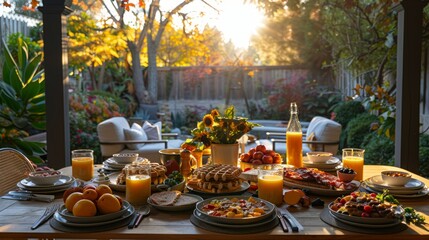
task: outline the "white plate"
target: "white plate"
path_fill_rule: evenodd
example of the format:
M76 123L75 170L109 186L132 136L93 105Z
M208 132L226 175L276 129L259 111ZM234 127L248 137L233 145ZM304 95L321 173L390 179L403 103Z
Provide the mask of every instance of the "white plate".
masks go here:
M74 178L69 176L63 175L61 175L58 181L57 181L51 185L38 185L34 183L28 178L26 178L20 181L20 182L24 187L29 188L37 188L52 189L52 187L58 187L63 186L70 183L75 180Z
M389 224L397 222L398 218L377 218L365 217L351 216L333 211L330 206L334 203L332 201L328 206L329 211L332 215L338 219L341 219L349 222L365 224L369 225L370 224L374 225L379 224Z
M307 167L318 168L333 168L341 163L341 162L338 158L334 157L333 157L324 163L314 163L309 160L308 157L304 156L303 159L303 165Z
M394 194L403 194L405 195L416 194L422 191L423 189L423 187L419 189L402 189L404 190L398 189L400 190L394 189L389 189L368 183L369 182L365 182L366 185L371 188L380 192L383 192L384 188L385 189L389 190L389 193Z
M124 166L131 163L121 163L117 162L114 158L110 158L106 159L103 163L105 163L112 167L123 167L121 168L126 167ZM140 157L139 157L138 156L137 161L142 161L146 158Z
M396 221L391 223L383 224L370 224L360 223L356 222L348 221L344 219L336 217L335 215L330 212L329 212L332 217L337 220L343 223L354 226L365 228L383 228L392 227L396 226L402 222L401 220L396 218Z
M350 190L336 190L320 188L296 183L284 180L283 182L284 184L283 185L290 188L294 188L305 189L309 191L310 193L315 194L326 196L340 196L349 194L359 188L360 182L355 180L350 183L352 183L357 187Z
M395 194L390 192L390 189L389 192L390 194L395 197L400 198L416 198L425 196L429 194L429 190L426 186L425 188L421 188L423 189L416 193L406 194ZM372 188L365 183L367 182L362 182L361 185L361 187L365 190L370 192L381 193L384 191L375 188Z
M28 188L24 186L19 182L18 181L17 186L18 188L22 188L21 189L30 191L34 193L42 194L46 194L57 193L62 192L66 190L73 185L73 182L69 184L57 187L45 188Z
M108 214L101 215L97 215L92 217L77 217L68 211L64 205L62 205L58 211L58 214L63 218L69 222L74 223L81 223L79 224L88 223L103 222L110 221L110 220L118 218L124 215L131 206L127 201L123 200L123 206L121 210L117 212Z
M135 210L134 208L131 204L130 207L120 216L114 219L113 219L106 221L97 222L85 223L79 223L71 222L62 217L59 213L60 212L55 212L54 216L53 217L59 222L64 225L74 227L94 227L101 226L121 221L126 219L131 216L134 212Z
M365 181L378 187L382 188L399 190L410 189L420 189L424 187L424 183L416 179L412 178L411 179L408 183L403 186L390 186L386 183L383 180L380 174L375 176L371 177L366 180Z
M152 202L150 197L149 197L147 202L153 207L160 210L167 211L182 211L194 209L197 202L202 201L203 201L203 198L197 195L185 193L184 193L180 196L182 197L183 196L192 198L196 201L183 205L164 206L162 206L155 204Z
M242 182L239 188L233 191L227 192L216 193L210 192L206 192L201 190L197 188L193 188L192 186L186 185L186 188L191 192L204 197L211 197L220 196L235 195L240 194L246 191L250 186L251 185L247 182Z
M271 214L271 216L264 219L258 222L246 224L235 224L221 223L213 221L212 221L200 212L199 211L195 209L192 214L199 220L205 223L216 226L220 227L231 228L236 228L240 229L245 228L249 228L258 227L272 221L277 217L275 213Z
M274 209L275 211L276 206L269 202L259 198L253 197L257 202L263 202L265 205L265 214L258 217L246 218L228 218L224 217L212 216L207 213L203 210L203 206L210 203L211 201L215 200L230 199L234 198L241 199L246 199L246 200L250 197L242 196L217 196L219 197L210 198L203 201L198 202L196 205L196 210L202 214L207 219L211 221L211 222L215 222L227 224L238 224L240 225L245 224L249 224L258 222L270 217L270 216L274 214Z

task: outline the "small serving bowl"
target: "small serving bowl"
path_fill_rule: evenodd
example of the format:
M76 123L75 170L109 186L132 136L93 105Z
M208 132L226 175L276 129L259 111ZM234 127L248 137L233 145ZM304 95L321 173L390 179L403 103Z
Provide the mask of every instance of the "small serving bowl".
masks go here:
M35 184L38 185L52 185L59 180L61 176L61 172L60 171L52 170L46 170L44 171L35 171L30 173L29 176L29 180Z
M121 163L125 164L127 163L131 163L137 160L139 156L139 154L137 153L120 153L116 154L113 154L113 158L117 163Z
M411 180L411 176L413 176L409 173L400 171L382 171L381 174L383 181L389 185L398 186L402 186L406 184Z
M337 170L337 176L341 181L345 182L349 182L353 181L356 175L356 172L354 170L345 168L340 168L342 169Z
M309 152L308 151L307 156L309 160L310 161L314 163L323 163L327 161L332 158L333 154L329 152Z

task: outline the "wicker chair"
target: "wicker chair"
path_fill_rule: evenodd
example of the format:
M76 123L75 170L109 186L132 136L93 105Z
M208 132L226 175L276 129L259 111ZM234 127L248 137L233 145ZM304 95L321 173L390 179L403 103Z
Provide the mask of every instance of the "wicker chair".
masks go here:
M17 183L21 180L27 177L29 173L35 170L30 160L24 155L18 151L14 149L10 148L0 148L0 196L15 188Z

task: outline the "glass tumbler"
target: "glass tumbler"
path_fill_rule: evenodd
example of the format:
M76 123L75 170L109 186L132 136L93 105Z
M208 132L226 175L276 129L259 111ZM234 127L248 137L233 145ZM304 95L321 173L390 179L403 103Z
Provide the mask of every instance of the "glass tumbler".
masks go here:
M364 149L352 148L344 148L342 151L342 159L343 167L345 167L353 169L356 173L355 181L356 180L360 181L363 180L363 174L364 158L364 154L365 150Z
M259 198L266 200L274 204L280 206L283 202L283 167L276 165L265 165L258 168L258 194Z
M147 199L151 194L151 164L131 164L125 166L126 180L126 200L131 204L135 206L143 205L147 203Z
M93 150L87 149L80 149L76 150L72 150L72 176L78 179L85 181L89 181L93 178L94 170L94 165Z

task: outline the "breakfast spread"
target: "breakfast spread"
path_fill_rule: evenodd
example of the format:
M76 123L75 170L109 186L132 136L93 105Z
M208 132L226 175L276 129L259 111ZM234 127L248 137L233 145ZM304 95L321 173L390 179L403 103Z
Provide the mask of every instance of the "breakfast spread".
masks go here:
M268 209L265 203L252 197L247 198L249 199L230 198L232 199L225 198L221 199L215 199L204 205L201 210L207 214L211 216L230 218L250 218L259 217L266 214Z
M205 192L217 193L228 192L233 191L240 188L242 181L239 177L242 171L240 168L231 165L217 164L211 165L206 165L199 168L195 169L193 173L188 181L188 185L192 186L192 187Z
M387 201L380 200L377 198L377 194L373 193L357 192L352 192L351 194L343 197L338 197L334 202L329 205L330 210L343 214L351 216L360 217L383 218L395 218L395 214L394 209L396 208L396 204L391 203Z
M358 187L352 182L345 182L341 181L338 177L315 168L285 168L284 173L284 181L296 183L303 185L310 186L323 189L340 190L353 190Z

